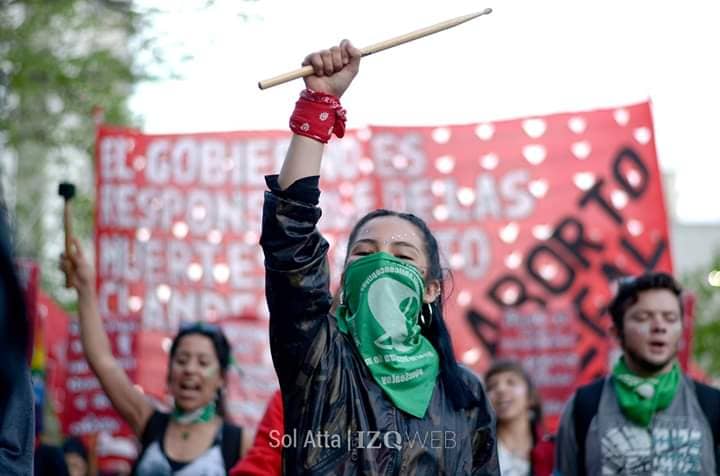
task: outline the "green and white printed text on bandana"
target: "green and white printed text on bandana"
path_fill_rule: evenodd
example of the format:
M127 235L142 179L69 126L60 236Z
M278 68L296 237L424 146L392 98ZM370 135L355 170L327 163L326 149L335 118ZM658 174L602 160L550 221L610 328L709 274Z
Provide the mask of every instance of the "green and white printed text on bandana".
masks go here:
M375 381L398 408L421 419L425 414L431 398L439 371L439 357L430 342L422 335L418 319L422 308L424 289L424 279L416 267L384 252L379 252L360 258L349 265L345 272L343 286L343 302L337 312L338 329L342 332L350 335Z

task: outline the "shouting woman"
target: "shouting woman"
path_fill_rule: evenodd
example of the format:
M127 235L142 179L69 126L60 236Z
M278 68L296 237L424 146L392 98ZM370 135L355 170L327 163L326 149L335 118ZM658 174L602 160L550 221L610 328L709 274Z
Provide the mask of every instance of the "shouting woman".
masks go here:
M223 395L226 373L229 367L231 352L228 341L219 327L203 322L192 323L182 327L171 343L167 382L175 406L171 413L159 411L130 380L123 369L114 357L98 311L94 272L76 241L73 254L64 258L62 266L65 271L71 270L71 285L78 291L80 332L84 352L90 366L115 409L140 439L142 444L141 454L135 466L134 473L139 476L191 475L200 474L219 476L227 474L250 441L247 435L225 419Z

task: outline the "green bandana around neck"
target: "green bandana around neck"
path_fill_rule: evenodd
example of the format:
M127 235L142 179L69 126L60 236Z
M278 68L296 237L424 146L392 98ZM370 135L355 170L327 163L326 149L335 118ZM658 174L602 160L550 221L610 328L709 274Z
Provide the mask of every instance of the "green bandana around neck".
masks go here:
M422 335L418 319L423 305L424 279L416 267L384 252L378 252L361 258L350 264L346 269L343 282L343 302L338 309L336 315L339 331L350 335L373 378L396 407L418 418L424 417L434 389L439 371L439 357L431 343Z
M176 422L182 424L186 424L207 423L213 420L216 415L216 404L214 400L206 405L195 410L188 412L180 409L176 404L171 415L171 419Z
M655 413L668 407L674 398L681 375L678 363L674 363L670 371L656 377L645 378L635 375L627 366L622 356L615 366L612 373L612 379L619 404L625 416L632 421L643 427L648 427Z

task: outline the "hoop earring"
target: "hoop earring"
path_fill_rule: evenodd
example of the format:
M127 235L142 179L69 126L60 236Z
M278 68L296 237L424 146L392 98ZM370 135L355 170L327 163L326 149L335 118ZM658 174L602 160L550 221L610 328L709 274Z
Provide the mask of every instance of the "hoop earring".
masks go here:
M428 315L427 320L426 322L425 316L425 312L423 312L425 307L425 305L424 305L419 317L420 323L422 327L429 327L429 326L432 321L433 313L431 304L426 304L428 311Z

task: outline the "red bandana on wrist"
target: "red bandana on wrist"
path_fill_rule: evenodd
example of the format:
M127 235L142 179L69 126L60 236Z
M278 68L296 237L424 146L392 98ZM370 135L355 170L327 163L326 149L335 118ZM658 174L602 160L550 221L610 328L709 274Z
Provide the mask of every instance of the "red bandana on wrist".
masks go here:
M296 134L305 136L327 144L333 132L339 138L343 137L345 132L346 112L341 106L339 100L336 96L320 92L316 92L306 88L301 92L300 97L296 104L295 109L290 119L290 129Z

